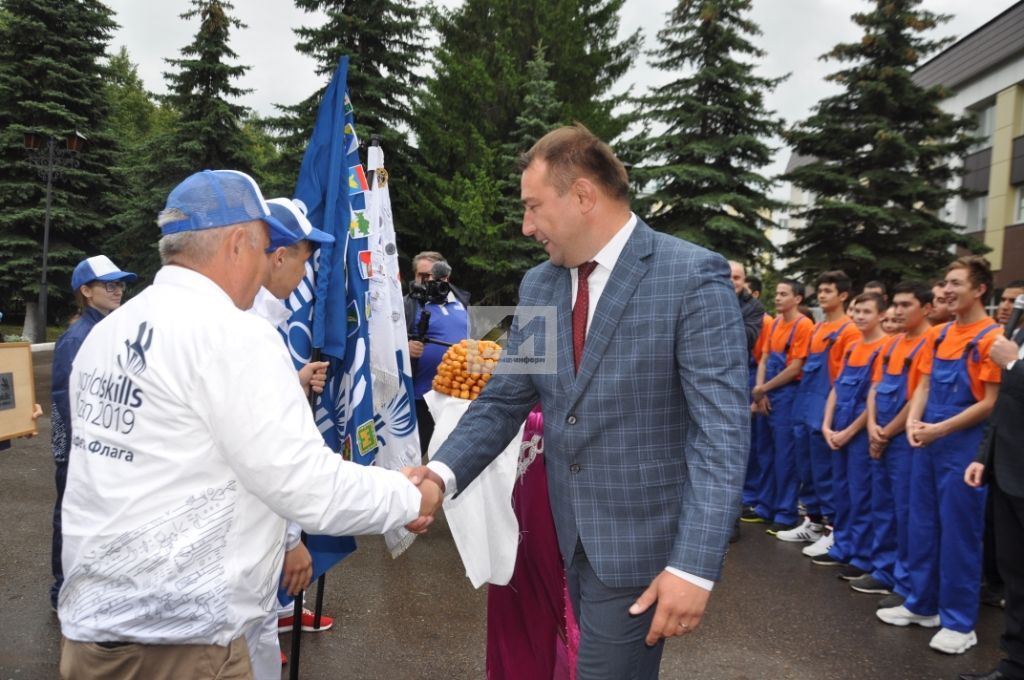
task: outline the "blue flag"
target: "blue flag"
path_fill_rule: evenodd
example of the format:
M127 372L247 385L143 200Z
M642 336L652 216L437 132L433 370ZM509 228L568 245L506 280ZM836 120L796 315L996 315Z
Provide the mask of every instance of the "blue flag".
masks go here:
M328 382L316 405L314 418L328 446L349 460L366 465L372 464L378 448L370 376L368 321L370 310L367 280L360 275L360 252L365 250L369 224L365 214L366 175L360 162L352 108L347 92L347 57L342 57L321 103L313 132L302 162L295 190L295 199L305 205L312 226L336 237L335 243L321 245L313 262L307 264L307 277L287 302L293 313L288 325L287 340L297 368L311 360L312 348L321 348L322 360L329 362ZM352 537L308 536L307 546L313 557L314 580L356 548Z

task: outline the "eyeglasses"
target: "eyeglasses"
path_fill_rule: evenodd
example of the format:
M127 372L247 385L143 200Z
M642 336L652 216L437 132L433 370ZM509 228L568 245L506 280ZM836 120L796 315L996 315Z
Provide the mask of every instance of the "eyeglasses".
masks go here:
M107 293L123 292L127 286L124 281L97 282L92 285L102 286Z

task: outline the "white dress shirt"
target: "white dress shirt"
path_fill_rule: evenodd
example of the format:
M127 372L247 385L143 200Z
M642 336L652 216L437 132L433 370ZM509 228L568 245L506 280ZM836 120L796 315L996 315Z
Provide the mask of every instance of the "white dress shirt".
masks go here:
M283 558L285 518L292 519L310 533L344 535L379 533L410 522L419 515L420 493L402 474L347 462L324 446L283 342L266 321L237 309L221 287L195 271L170 265L157 274L155 283L97 325L78 353L71 372L72 452L63 509L63 582L58 611L64 636L77 641L122 641L155 644L228 644L276 608L276 591Z
M587 329L589 331L599 300L615 266L626 244L636 228L638 220L636 215L631 213L628 220L593 258L596 265L587 279L589 296L588 301ZM440 476L445 485L445 496L449 497L456 492L456 482L455 475L448 466L439 461L429 461L428 466ZM704 589L711 590L714 585L713 581L667 566L667 571ZM578 268L571 268L570 272L571 282L571 299L574 307L578 288Z

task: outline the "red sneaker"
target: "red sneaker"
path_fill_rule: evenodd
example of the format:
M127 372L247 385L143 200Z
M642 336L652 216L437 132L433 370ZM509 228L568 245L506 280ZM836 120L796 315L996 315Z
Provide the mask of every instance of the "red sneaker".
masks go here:
M283 666L287 664L287 658L283 651L280 654L281 665Z
M302 611L301 628L302 632L322 632L330 629L333 625L333 618L325 615L321 615L320 625L319 629L314 627L314 614L309 610L304 608ZM293 628L294 618L293 614L285 617L279 617L278 622L278 629L280 633L290 632Z

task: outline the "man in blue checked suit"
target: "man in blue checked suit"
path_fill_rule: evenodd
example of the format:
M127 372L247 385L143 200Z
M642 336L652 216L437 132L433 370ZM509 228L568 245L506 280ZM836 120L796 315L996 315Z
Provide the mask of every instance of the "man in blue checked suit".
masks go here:
M557 370L549 375L497 372L428 466L410 473L422 483L437 483L448 497L467 487L515 435L532 406L541 401L545 418L545 451L551 503L572 603L582 631L577 674L580 680L657 678L664 639L692 632L700 622L714 582L719 578L743 483L749 438L749 404L744 330L727 263L720 255L653 230L630 213L627 172L609 147L581 126L564 127L547 134L522 159L523 234L543 243L550 260L528 271L521 285L519 306L551 306L557 313ZM417 520L409 528L422 531L428 520ZM514 327L508 342L511 348L520 340Z

